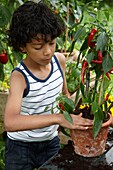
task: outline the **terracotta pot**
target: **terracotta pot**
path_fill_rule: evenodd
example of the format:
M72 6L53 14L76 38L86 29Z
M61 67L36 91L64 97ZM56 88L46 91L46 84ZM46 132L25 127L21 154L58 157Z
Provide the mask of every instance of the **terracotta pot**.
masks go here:
M79 129L74 130L70 130L70 133L73 143L74 150L76 154L86 157L92 157L99 156L104 153L105 149L106 142L108 131L109 126L111 122L111 115L110 118L107 122L103 123L102 127L99 133L96 138L95 140L92 133L92 128L85 130L77 130Z

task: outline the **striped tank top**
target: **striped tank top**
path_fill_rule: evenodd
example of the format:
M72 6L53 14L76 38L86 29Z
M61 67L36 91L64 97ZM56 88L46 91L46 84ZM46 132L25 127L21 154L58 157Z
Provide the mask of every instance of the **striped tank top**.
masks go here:
M51 70L47 78L43 80L40 79L36 77L31 73L23 62L22 60L14 70L16 70L22 73L26 81L27 87L25 91L24 92L22 100L21 110L20 114L25 115L36 115L43 114L41 115L48 114L52 114L51 112L51 108L53 108L53 110L54 114L58 113L58 110L56 104L56 99L62 91L63 83L63 74L61 68L57 59L55 55L52 57L51 64ZM41 141L50 140L54 138L54 137L58 135L58 130L57 132L58 126L59 125L53 125L47 127L38 129L22 131L12 132L8 132L8 137L14 140L29 141L27 142L34 141Z

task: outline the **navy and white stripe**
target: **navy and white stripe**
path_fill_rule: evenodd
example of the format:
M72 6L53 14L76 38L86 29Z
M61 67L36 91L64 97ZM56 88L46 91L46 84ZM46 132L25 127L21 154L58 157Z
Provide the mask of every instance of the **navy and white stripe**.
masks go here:
M51 69L50 73L46 79L42 80L34 76L28 69L22 61L15 69L21 72L25 78L27 86L27 88L24 93L22 101L21 112L21 114L25 115L50 114L51 114L51 109L53 106L54 113L58 113L58 109L57 109L55 101L56 101L56 97L62 92L63 80L63 74L58 61L55 55L52 57L51 64ZM54 125L52 126L39 129L24 131L12 132L8 132L8 136L12 139L16 140L29 141L40 141L49 140L53 138L57 135L57 131L58 125ZM45 108L48 107L48 108L45 112Z

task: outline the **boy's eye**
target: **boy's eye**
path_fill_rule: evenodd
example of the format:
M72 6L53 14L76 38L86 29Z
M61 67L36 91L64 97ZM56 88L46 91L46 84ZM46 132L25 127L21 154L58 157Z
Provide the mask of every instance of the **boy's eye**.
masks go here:
M50 42L50 45L54 45L56 43L54 42Z
M40 50L42 47L42 45L38 46L33 49L37 50Z

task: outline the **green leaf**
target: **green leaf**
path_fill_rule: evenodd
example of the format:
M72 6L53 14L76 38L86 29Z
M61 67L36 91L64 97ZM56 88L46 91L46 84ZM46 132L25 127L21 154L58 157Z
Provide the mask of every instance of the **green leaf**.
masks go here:
M93 113L97 112L98 108L98 104L96 100L94 100L94 102L92 104L91 109Z
M5 6L0 5L0 27L2 27L6 25L7 25L10 20L11 16L11 14L8 8Z
M85 40L82 45L80 49L81 52L88 48L88 38L86 36Z
M23 59L23 55L24 54L13 51L12 54L13 57L19 62Z
M106 112L108 107L107 105L107 101L104 101L104 108Z
M111 57L107 55L106 55L103 60L102 64L104 71L105 75L113 66L113 61Z
M64 46L64 42L62 38L58 37L57 36L56 43L59 45L57 46L63 47Z
M90 52L92 53L89 53L87 57L89 59L87 60L90 65L91 62L94 58L94 52Z
M75 34L74 37L74 42L75 42L81 37L83 33L85 33L86 28L85 27L81 27L83 28L78 29Z
M76 91L75 98L75 106L76 108L80 95L80 88Z
M68 112L66 111L63 112L63 113L66 120L70 122L72 125L73 123L73 122L72 118Z
M110 54L112 61L113 59L113 51L110 51L109 56Z
M79 79L80 73L81 72L80 69L76 68L76 64L73 68L72 66L71 73L72 71L72 76L77 79Z
M108 90L108 88L111 83L112 82L107 80L109 79L105 76L104 77L103 90L104 94L107 88Z
M110 15L109 11L105 11L105 13L104 13L108 21L109 21Z
M93 132L94 140L96 138L102 126L104 116L102 111L100 107L98 107L98 111L96 112L94 112L94 119Z
M65 96L60 95L60 97L59 95L56 99L56 101L58 101L64 105L65 112L66 111L69 113L73 113L75 108L75 104L74 104L73 100Z
M104 32L102 32L97 38L97 44L96 48L97 52L99 49L103 52L105 49L106 44L107 46L108 40L108 35Z
M52 103L51 112L53 115L54 113L53 104Z
M73 14L70 14L69 17L69 21L68 22L70 26L74 25L75 23L75 18Z
M71 98L64 97L63 99L64 105L65 112L66 111L69 113L73 113L75 108L75 104L74 104L73 100L69 99Z
M77 4L77 13L78 15L82 15L82 10L81 6L78 6Z
M71 54L72 52L74 49L74 48L76 41L73 41L71 45L68 49L68 52L69 50Z
M90 11L89 14L91 16L95 18L96 18L97 15L93 12Z
M44 110L45 113L49 108L49 106L46 106Z
M67 7L64 5L62 5L62 10L66 12L67 12Z
M75 92L77 87L78 87L78 81L77 80L73 81L72 81L68 83L67 81L67 86L70 92Z
M83 97L85 98L84 87L84 86L81 81L80 86L81 92Z
M3 81L4 79L4 73L3 68L3 64L0 63L0 80Z
M69 137L70 137L70 134L68 132L69 129L64 129L66 128L59 126L61 127L59 127L61 132L65 135ZM66 132L66 130L67 130L67 131Z

